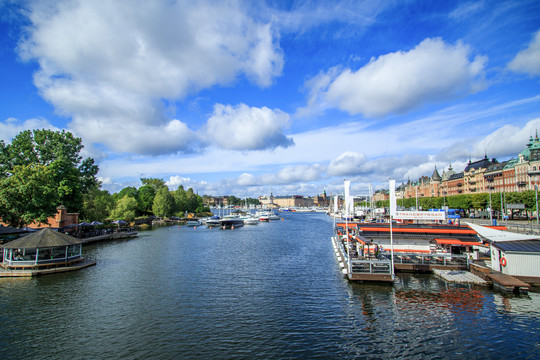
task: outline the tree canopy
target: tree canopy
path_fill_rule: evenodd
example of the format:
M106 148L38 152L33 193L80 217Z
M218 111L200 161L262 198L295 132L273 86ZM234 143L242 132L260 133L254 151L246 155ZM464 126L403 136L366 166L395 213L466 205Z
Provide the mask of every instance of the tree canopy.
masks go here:
M83 158L80 153L83 148L82 140L65 131L43 130L27 130L20 133L8 145L0 140L0 200L0 216L4 221L16 226L34 221L44 222L50 216L55 214L57 206L63 205L72 211L79 211L83 204L83 197L91 188L99 185L96 175L99 169L92 158Z

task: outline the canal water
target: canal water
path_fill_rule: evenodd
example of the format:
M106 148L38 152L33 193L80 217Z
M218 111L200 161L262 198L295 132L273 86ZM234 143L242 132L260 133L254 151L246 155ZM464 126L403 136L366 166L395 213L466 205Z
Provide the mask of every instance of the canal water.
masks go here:
M25 279L0 279L0 359L177 359L184 358L255 359L432 359L536 359L540 358L540 293L531 293L526 296L511 296L485 289L448 284L432 275L398 275L394 285L350 284L341 275L331 244L332 221L327 215L319 213L281 213L283 220L230 230L184 227L164 227L141 233L136 239L95 244L82 249L87 256L96 260L98 265L76 272Z

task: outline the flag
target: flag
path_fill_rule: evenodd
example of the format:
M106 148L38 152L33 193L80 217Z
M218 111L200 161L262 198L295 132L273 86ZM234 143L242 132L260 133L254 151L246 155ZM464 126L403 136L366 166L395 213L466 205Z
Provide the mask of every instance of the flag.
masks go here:
M344 183L344 191L345 209L345 215L347 219L349 215L349 206L350 198L349 194L350 188L350 181L345 180Z
M395 180L389 180L389 185L390 205L390 215L394 218L397 214L397 207L395 189Z

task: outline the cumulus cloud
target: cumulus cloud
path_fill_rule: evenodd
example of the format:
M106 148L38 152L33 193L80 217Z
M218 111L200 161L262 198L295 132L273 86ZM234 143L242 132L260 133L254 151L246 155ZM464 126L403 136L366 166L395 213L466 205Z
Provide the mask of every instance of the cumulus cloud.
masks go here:
M199 182L195 181L188 177L184 177L177 175L173 175L175 176L170 176L168 180L165 181L165 185L167 185L170 189L174 190L177 189L181 184L187 191L187 189L192 188L198 188L203 186L207 183L205 181L201 182Z
M286 148L293 145L294 141L283 134L283 129L287 126L289 119L289 115L278 109L272 110L266 107L259 108L255 107L250 107L244 104L240 104L234 107L230 105L215 104L212 116L208 120L205 130L205 137L209 143L217 145L222 148L233 150L256 150L271 149L279 147Z
M268 186L283 185L294 183L300 183L319 180L325 176L326 170L326 166L318 164L313 164L309 165L301 165L287 166L273 173L268 173L257 176L247 173L243 173L234 180L230 182L230 185L250 186L262 189Z
M53 125L49 123L46 119L36 118L28 119L24 121L21 121L15 118L7 118L4 122L0 121L0 140L5 140L3 141L10 144L11 140L21 132L26 130L41 129L47 129L55 131L61 130Z
M365 170L366 157L362 154L355 152L347 151L331 161L328 168L328 174L335 176L342 176L357 175Z
M512 61L508 65L509 69L513 71L518 72L529 74L535 76L540 76L540 30L536 32L536 33L533 39L527 48L519 52Z
M378 117L393 113L404 113L427 102L442 101L466 95L478 91L484 87L484 68L487 58L482 56L476 56L473 60L469 60L470 52L469 47L461 43L450 45L438 38L428 38L413 49L407 52L402 51L388 54L373 58L368 64L356 71L345 69L330 83L327 90L324 94L325 99L340 109L353 114L362 114L369 117Z
M150 154L185 151L193 134L180 120L165 118L161 101L183 99L186 95L217 85L227 85L242 75L259 86L269 86L275 76L280 75L283 67L283 56L271 23L261 23L249 17L239 2L185 1L134 1L128 6L122 1L65 1L53 2L30 2L28 15L31 25L19 46L19 53L23 59L36 61L40 64L34 81L42 96L53 104L59 112L72 117L72 127L94 141L101 142L115 150ZM151 138L158 135L160 142Z
M475 144L471 151L472 156L479 158L486 155L490 158L499 157L501 161L511 157L517 158L517 155L526 148L526 144L531 136L535 137L535 133L540 127L540 119L537 118L530 121L522 128L509 124L504 126L489 134Z

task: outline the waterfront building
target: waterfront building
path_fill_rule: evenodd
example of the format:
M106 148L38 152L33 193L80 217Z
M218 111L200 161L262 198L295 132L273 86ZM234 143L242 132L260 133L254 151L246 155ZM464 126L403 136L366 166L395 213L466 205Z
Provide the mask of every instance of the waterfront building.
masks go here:
M464 170L459 173L453 170L451 163L447 171L443 170L442 176L438 173L436 166L431 177L423 176L416 181L409 180L397 188L402 190L396 193L396 198L432 197L451 196L466 194L497 192L520 192L530 190L534 190L536 186L540 185L540 140L537 134L535 138L531 136L524 150L518 154L517 158L513 158L499 163L494 157L491 161L485 153L484 158L474 161L470 160ZM388 200L382 193L374 200Z
M531 284L540 284L540 237L533 235L520 234L507 231L498 230L474 224L468 225L475 230L481 238L487 241L490 245L490 256L491 260L490 265L492 270L503 274L512 276L525 282Z
M313 198L303 196L299 195L287 196L275 196L271 195L269 199L265 197L260 197L259 200L263 205L269 204L266 206L270 207L283 208L289 208L298 207L300 208L311 207L315 204Z

